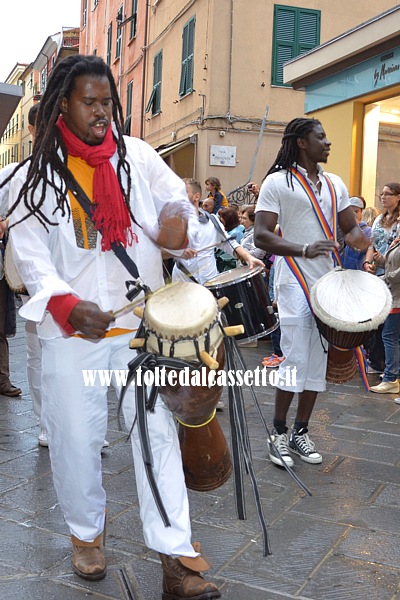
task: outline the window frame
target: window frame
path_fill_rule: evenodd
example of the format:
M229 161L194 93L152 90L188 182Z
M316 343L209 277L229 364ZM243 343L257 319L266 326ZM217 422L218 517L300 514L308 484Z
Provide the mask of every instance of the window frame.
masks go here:
M112 22L110 22L107 31L107 43L106 58L106 62L109 67L111 65L112 49Z
M131 16L130 31L130 35L129 39L131 40L135 38L136 38L137 32L137 4L138 4L137 0L131 0Z
M120 24L123 20L123 6L121 5L117 12L117 21L116 36L116 40L115 57L116 59L120 58L121 54L122 46L122 28Z
M148 113L151 109L153 117L161 113L161 98L162 76L162 71L163 53L162 49L154 56L153 63L153 86L151 94L148 102L146 106L145 113Z
M124 133L129 136L131 132L132 111L133 97L133 79L127 85L126 108L126 115L124 127Z

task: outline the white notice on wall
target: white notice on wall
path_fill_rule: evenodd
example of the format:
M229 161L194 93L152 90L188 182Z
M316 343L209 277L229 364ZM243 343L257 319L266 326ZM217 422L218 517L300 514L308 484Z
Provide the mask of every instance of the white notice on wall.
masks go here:
M235 167L236 163L236 146L230 146L210 145L210 166L220 166Z

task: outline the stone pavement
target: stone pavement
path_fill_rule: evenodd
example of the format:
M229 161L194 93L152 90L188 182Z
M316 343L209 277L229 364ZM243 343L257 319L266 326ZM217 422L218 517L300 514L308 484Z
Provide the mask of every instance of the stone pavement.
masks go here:
M309 465L295 458L295 471L312 492L312 497L306 496L283 470L271 464L267 457L265 433L249 394L245 391L247 416L254 464L265 514L268 520L273 556L262 556L261 534L249 479L245 476L247 520L237 521L232 480L211 493L190 492L193 539L200 540L213 566L210 575L218 584L225 600L280 600L284 599L323 600L400 600L400 406L394 403L394 396L366 393L358 378L346 385L329 385L327 392L320 395L312 423L311 434L324 458L322 465ZM161 596L161 570L158 555L145 547L141 532L130 447L116 422L116 397L110 391L109 448L103 455L104 484L107 492L109 511L107 545L108 575L104 581L89 583L71 574L69 536L53 489L48 450L37 446L37 429L30 399L26 376L23 321L18 321L18 335L10 341L12 382L23 388L23 396L17 400L0 396L0 521L1 525L0 558L0 598L6 600L82 600L86 598L124 600L159 600ZM245 348L243 354L248 368L256 368L264 355L271 352L269 342L261 341L257 349ZM269 424L273 411L273 388L257 389L257 395L263 415ZM227 408L217 417L228 434L228 412ZM371 383L378 383L378 375L370 375Z

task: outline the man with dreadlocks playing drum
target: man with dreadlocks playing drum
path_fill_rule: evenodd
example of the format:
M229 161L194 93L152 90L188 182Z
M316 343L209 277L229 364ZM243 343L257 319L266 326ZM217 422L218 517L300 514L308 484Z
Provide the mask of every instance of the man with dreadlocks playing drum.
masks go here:
M166 165L152 148L140 140L123 135L122 109L110 69L100 57L73 55L58 63L54 68L40 104L35 144L31 158L14 176L11 187L11 231L16 265L32 299L20 310L24 317L38 322L38 333L43 339L43 412L48 433L51 463L55 488L67 524L71 533L73 570L81 577L92 580L104 578L107 570L101 541L105 530L106 500L101 477L101 450L107 427L107 389L95 380L94 386L85 386L83 371L100 369L125 370L133 355L128 343L140 321L130 312L117 318L112 313L127 304L125 282L132 278L110 247L123 248L136 265L144 288L154 291L163 285L161 247L176 249L184 246L188 219L191 209L183 183ZM154 477L171 526L165 528L146 476L137 429L133 428L132 443L136 480L146 545L160 554L163 570L163 598L210 600L221 597L215 585L204 580L200 573L209 567L196 543L192 547L188 502L176 429L172 414L159 399L153 413L148 414L147 423L153 457ZM129 428L135 419L134 387L129 385L123 407L126 424Z
M273 463L283 467L282 460L289 466L293 466L292 452L308 463L319 464L323 459L308 435L308 424L318 393L325 390L327 356L321 343L315 320L311 313L306 296L300 284L302 274L309 289L321 277L333 268L332 251L339 247L329 230L326 240L317 215L320 206L331 231L335 230L332 216L337 212L339 225L346 237L346 244L364 251L368 246L368 241L357 224L349 202L348 192L342 180L336 175L326 173L318 163L327 163L331 145L319 120L297 117L286 126L280 150L260 189L255 222L255 242L257 246L278 256L275 263L275 283L281 330L281 348L285 359L279 367L281 378L276 390L274 422L274 439L269 448L269 457ZM298 405L293 428L289 438L286 422L288 411L296 391L298 395ZM285 376L286 368L296 368L296 385L287 385ZM283 236L277 236L274 231L278 222Z

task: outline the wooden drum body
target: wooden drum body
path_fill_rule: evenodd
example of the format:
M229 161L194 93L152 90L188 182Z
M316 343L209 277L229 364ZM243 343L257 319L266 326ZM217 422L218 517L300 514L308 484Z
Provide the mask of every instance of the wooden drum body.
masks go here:
M160 289L147 300L143 318L143 323L146 330L147 349L155 353L185 360L196 370L201 368L205 369L207 378L210 368L204 366L201 357L203 352L209 354L221 369L224 365L224 351L223 336L220 324L220 312L215 298L205 287L189 282L179 282ZM222 387L217 385L210 387L203 385L188 386L178 383L172 386L168 384L160 388L160 396L179 422L179 437L181 448L183 465L187 488L198 491L211 491L223 485L231 475L232 467L229 449L216 415L216 407L221 397ZM204 373L197 373L199 382L203 381L201 377ZM190 377L195 374L191 370Z

